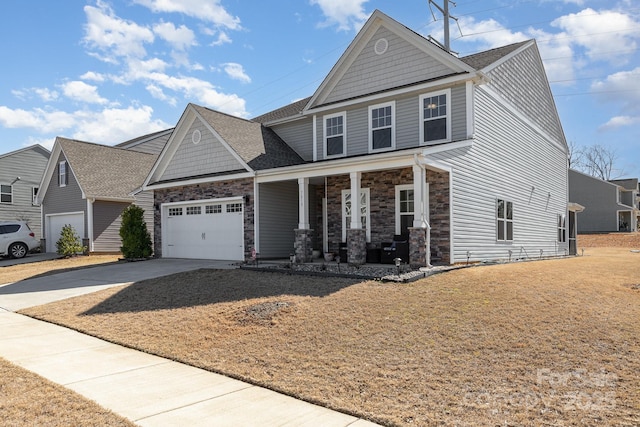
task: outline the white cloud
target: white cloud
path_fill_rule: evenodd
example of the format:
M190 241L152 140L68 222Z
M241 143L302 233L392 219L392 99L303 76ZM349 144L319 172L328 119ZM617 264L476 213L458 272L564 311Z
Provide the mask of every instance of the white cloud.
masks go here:
M232 42L232 39L228 36L226 32L221 31L218 36L217 40L213 41L210 45L211 46L220 46L224 44L228 44Z
M640 123L640 116L617 116L612 118L606 123L598 128L598 130L603 132L615 130L624 127L632 126Z
M97 7L89 6L84 7L87 18L84 41L88 47L98 50L102 53L94 52L90 53L101 60L107 62L116 63L118 57L136 57L141 58L146 56L145 43L152 43L154 39L154 34L149 28L139 25L134 22L124 20L116 16L111 8L106 4L98 0Z
M592 91L596 93L600 100L607 101L624 102L624 109L640 112L640 66L632 70L618 72L608 76L606 79L593 83L591 87Z
M238 80L245 83L251 83L251 78L246 74L244 69L242 65L237 63L226 63L221 65L222 66L227 75L233 79Z
M95 104L105 104L109 101L99 95L96 86L90 85L82 81L71 81L62 84L60 86L64 95L72 100Z
M80 79L85 80L87 80L97 82L103 82L106 80L105 75L101 73L97 73L92 71L89 71L80 76Z
M623 64L628 62L629 56L621 55L616 51L625 50L635 50L638 46L637 42L640 38L640 21L634 21L631 16L620 12L609 10L597 11L587 8L578 13L566 15L553 21L551 25L564 31L572 43L585 49L588 56L591 60L605 60L615 64Z
M53 147L55 141L55 137L49 137L37 138L32 136L28 136L26 140L22 145L24 146L22 147L28 147L33 145L38 144L46 148L51 151Z
M166 41L175 49L183 51L191 46L195 46L197 44L195 38L194 32L184 25L176 28L174 24L169 22L162 22L154 25L153 30L156 34Z
M39 108L36 108L30 111L22 109L14 109L4 106L0 106L0 124L8 128L29 128L42 133L56 133L71 128L74 122L73 115L62 111L50 111Z
M134 0L135 3L145 6L154 12L179 13L201 20L209 22L215 25L233 30L237 30L241 29L240 20L237 16L232 16L220 3L220 0Z
M177 105L177 99L173 97L167 96L162 89L158 86L153 84L146 85L146 89L151 95L151 96L159 100L166 102L170 105L175 106Z
M337 25L340 31L358 30L362 27L369 16L364 10L364 5L369 0L310 0L310 5L318 5L321 9L326 20L319 25L323 27Z
M29 89L20 89L22 90L15 89L11 91L12 95L24 101L30 98L33 93L44 102L50 102L55 101L59 98L59 94L57 91L46 88L31 88Z

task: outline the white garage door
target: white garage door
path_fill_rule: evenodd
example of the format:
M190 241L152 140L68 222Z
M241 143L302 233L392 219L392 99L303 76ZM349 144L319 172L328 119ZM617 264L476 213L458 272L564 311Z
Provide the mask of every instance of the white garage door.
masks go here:
M57 252L56 243L60 238L62 229L64 225L69 224L74 228L78 236L82 239L85 237L84 232L84 214L81 212L77 213L59 214L46 216L46 228L47 232L46 243L46 252Z
M162 231L163 229L163 256L170 258L181 258L231 260L244 260L243 202L239 200L221 202L213 200L191 204L164 205Z

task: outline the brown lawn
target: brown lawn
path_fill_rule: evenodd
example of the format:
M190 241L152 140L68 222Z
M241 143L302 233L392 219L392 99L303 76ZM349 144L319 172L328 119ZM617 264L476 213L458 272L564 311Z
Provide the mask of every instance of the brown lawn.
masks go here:
M0 358L0 417L2 426L95 426L111 426L132 427L136 425L100 407L96 404L71 391L53 383L37 375L16 366Z
M108 340L269 387L304 399L388 425L595 425L639 426L640 422L640 255L625 248L585 249L585 257L467 268L406 284L391 284L241 271L202 270L146 281L26 310L22 313L65 325Z

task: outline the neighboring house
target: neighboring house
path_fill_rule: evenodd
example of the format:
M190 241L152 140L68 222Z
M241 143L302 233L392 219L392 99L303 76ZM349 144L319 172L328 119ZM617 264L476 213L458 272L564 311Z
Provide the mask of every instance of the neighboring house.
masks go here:
M0 220L22 220L26 221L39 240L41 224L40 209L36 202L36 198L39 188L41 179L51 153L40 145L33 145L28 147L0 155Z
M585 210L580 216L580 221L577 229L578 233L622 232L638 231L640 212L640 189L638 185L638 179L628 179L605 181L570 168L569 173L569 182L570 200L584 206Z
M153 191L141 191L142 184L157 158L157 154L171 133L170 129L120 144L123 148L107 146L58 137L55 142L50 160L43 176L39 198L42 208L42 233L46 241L46 252L55 252L62 227L67 224L72 225L91 253L115 253L120 251L121 241L119 234L122 210L133 203L145 209L145 219L150 232L153 237Z
M427 265L433 258L449 263L495 259L563 255L569 251L566 219L568 206L566 141L536 44L531 40L460 58L453 55L376 10L312 96L248 121L189 104L146 181L143 189L155 191L155 252L161 256L245 260L258 253L261 258L287 257L293 252L300 261L310 261L313 250L347 254L346 262L359 264L375 258L383 242L408 241L411 265Z

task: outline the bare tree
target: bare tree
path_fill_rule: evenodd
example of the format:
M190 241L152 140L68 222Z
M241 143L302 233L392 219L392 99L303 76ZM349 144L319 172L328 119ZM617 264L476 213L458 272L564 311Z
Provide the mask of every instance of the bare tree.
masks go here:
M568 159L569 167L575 169L581 169L583 161L583 150L577 146L576 141L568 141Z
M619 177L625 173L621 170L615 168L618 155L614 149L598 144L592 145L575 150L575 161L572 157L571 161L575 162L570 166L588 174L606 181Z

